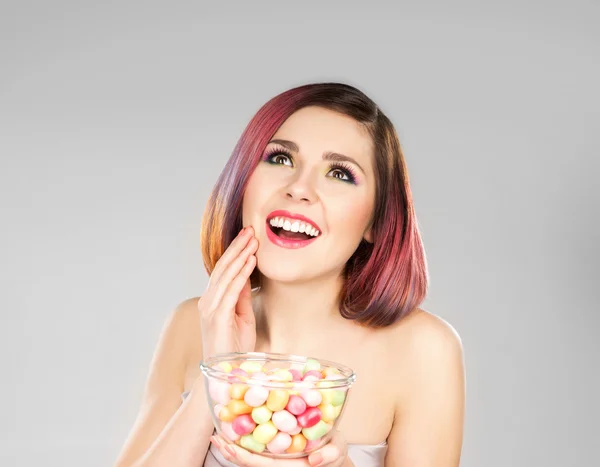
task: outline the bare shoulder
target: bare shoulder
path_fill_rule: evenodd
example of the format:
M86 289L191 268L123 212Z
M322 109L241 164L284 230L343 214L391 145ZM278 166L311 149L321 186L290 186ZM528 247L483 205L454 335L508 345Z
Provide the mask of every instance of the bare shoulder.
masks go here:
M200 296L187 299L180 303L175 312L179 315L179 320L183 329L185 329L185 333L182 345L185 350L186 363L193 359L201 359L202 347L200 321L200 317L198 309L198 302L201 297Z
M458 380L464 378L464 361L462 341L456 329L448 322L442 318L418 307L414 312L396 324L390 327L388 344L393 353L401 362L402 371L400 373L402 378L407 378L414 384L404 385L408 391L419 391L419 387L414 382L423 380L426 374L429 380L435 378L442 382L452 380Z
M403 338L395 341L403 345L408 345L414 350L421 348L424 352L428 349L431 351L448 350L452 350L456 351L462 348L462 341L457 331L450 323L438 316L419 307L415 311L399 322L397 327L392 326L392 334Z

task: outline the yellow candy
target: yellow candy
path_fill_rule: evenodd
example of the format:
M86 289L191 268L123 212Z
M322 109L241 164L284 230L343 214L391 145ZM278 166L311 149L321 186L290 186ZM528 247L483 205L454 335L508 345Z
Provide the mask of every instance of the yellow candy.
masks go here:
M335 408L335 418L339 417L339 416L341 412L343 407L342 405L337 405L339 406L334 406Z
M333 400L333 390L329 389L323 389L319 390L322 396L322 404L332 404Z
M239 383L234 383L232 384L231 384L229 393L230 393L231 398L240 400L244 398L245 393L248 391L249 387L248 385Z
M225 406L221 408L221 409L218 416L220 420L227 422L231 422L235 419L237 415L231 411L231 409L227 406Z
M267 423L259 424L254 430L252 434L255 441L261 444L265 445L272 441L277 434L278 430L272 421L265 422Z
M322 373L324 378L336 374L340 374L339 370L334 367L328 367L324 369L323 368Z
M318 407L321 412L322 416L321 419L325 422L329 422L335 420L336 416L336 410L334 406L330 404L326 404L324 403L318 406Z
M231 364L227 362L221 362L216 366L221 370L228 373L231 372L233 368Z
M245 401L236 399L232 399L227 406L232 413L236 415L249 414L253 411L253 407L249 406Z
M289 401L289 391L283 390L274 389L270 391L266 404L269 409L273 412L279 411L284 409Z
M307 443L307 439L305 438L303 434L299 433L300 434L292 435L292 442L290 446L286 451L288 453L295 453L304 451L305 448Z
M240 365L240 369L241 369L248 373L255 373L263 371L263 368L261 363L257 361L245 361Z
M282 369L275 372L273 379L277 381L287 381L285 382L293 381L293 377L292 373L288 370L284 369Z

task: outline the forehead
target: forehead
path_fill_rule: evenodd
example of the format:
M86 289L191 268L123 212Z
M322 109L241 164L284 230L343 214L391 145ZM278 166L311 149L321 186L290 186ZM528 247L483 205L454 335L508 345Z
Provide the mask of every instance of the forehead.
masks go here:
M273 137L293 141L299 146L301 153L308 157L315 156L320 157L323 152L328 151L340 153L355 158L363 167L370 165L373 152L373 144L372 139L365 128L357 121L346 115L320 107L311 106L300 109L293 114L282 124Z

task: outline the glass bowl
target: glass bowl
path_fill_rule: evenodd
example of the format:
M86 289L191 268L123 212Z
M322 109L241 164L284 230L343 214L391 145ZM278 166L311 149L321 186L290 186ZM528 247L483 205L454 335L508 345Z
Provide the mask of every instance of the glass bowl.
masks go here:
M346 366L322 359L285 354L254 352L219 354L204 361L199 365L205 379L206 394L216 431L230 443L234 443L251 452L274 458L296 458L305 456L328 443L341 418L351 387L356 379L355 373Z

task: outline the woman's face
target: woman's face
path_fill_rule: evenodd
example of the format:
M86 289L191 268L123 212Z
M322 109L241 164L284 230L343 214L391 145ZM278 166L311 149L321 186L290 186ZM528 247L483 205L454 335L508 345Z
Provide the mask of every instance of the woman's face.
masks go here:
M308 280L327 275L339 275L363 238L372 242L370 225L375 199L375 185L373 165L373 141L357 121L348 116L320 107L312 106L300 109L285 121L265 148L262 159L251 176L243 200L243 226L252 225L260 245L257 254L257 267L263 275L273 280L287 282ZM294 215L304 216L320 228L317 236L308 236L304 233L283 232L286 228L306 230L301 222L294 226ZM274 211L288 211L290 215L278 215L271 221ZM283 228L271 226L271 222L279 225L284 222ZM284 223L287 217L291 223Z

